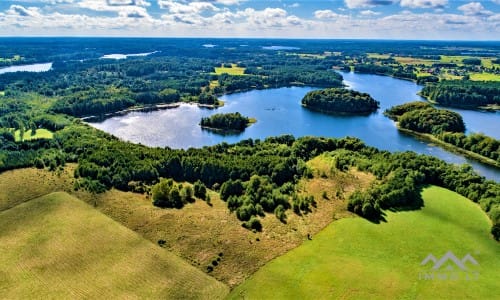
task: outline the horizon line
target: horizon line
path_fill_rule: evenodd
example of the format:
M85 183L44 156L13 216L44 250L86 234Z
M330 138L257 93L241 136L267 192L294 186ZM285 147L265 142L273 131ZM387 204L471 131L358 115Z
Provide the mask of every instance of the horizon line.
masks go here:
M350 38L344 37L283 37L259 37L245 36L241 37L229 36L226 37L216 36L145 36L129 35L131 36L123 35L124 36L109 35L33 35L17 36L9 35L0 35L0 38L125 38L148 39L249 39L247 40L255 39L278 40L354 40L385 41L412 41L445 42L500 42L500 40L484 39L473 40L467 39L415 39L393 38L378 38L368 37L364 38L354 37Z

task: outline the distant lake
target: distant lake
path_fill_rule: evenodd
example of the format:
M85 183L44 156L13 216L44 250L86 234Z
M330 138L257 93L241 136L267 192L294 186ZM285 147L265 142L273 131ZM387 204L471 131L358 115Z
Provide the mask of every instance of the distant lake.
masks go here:
M121 59L125 59L129 57L142 57L150 55L158 52L159 51L155 51L153 52L142 53L130 54L112 54L104 55L101 57L99 58L104 59L114 59L118 60Z
M17 72L44 72L49 71L52 67L52 62L48 63L44 63L34 64L24 65L12 66L4 68L0 68L0 74L10 73Z
M276 45L278 46L266 46L262 47L262 49L269 50L298 50L301 48L297 47L286 46L282 46Z
M306 93L316 88L309 87L293 87L251 91L223 96L224 106L216 110L204 109L192 104L181 104L179 108L148 112L133 112L123 116L113 117L102 122L90 124L125 140L150 146L178 148L200 147L224 142L233 143L249 138L258 139L285 134L292 134L297 137L311 135L315 136L338 137L351 136L360 138L368 145L391 151L413 151L438 157L448 162L472 164L476 171L489 178L500 181L500 171L495 168L472 161L401 133L397 129L394 122L383 115L385 109L398 104L421 99L417 94L422 87L414 83L385 76L350 73L342 73L345 82L350 88L367 93L380 102L380 110L368 116L334 116L311 111L301 106L301 100ZM241 134L225 136L219 135L203 129L198 125L201 118L217 113L237 112L246 116L256 118L257 122L249 127ZM499 115L495 113L468 111L464 117L466 124L473 123L474 131L480 131L497 138L500 134L493 129L499 125Z

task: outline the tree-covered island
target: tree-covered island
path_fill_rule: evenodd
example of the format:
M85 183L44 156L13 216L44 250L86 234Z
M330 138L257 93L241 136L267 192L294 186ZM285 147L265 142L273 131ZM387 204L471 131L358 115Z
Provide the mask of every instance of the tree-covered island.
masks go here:
M377 110L379 106L379 102L375 100L368 94L342 88L330 88L327 89L312 91L306 94L302 100L302 105L307 108L327 113L350 114L368 114Z
M215 114L209 117L205 117L201 119L200 126L205 129L212 130L216 132L226 133L231 132L241 132L245 130L250 124L255 123L254 119L243 116L239 112L235 112L235 113Z

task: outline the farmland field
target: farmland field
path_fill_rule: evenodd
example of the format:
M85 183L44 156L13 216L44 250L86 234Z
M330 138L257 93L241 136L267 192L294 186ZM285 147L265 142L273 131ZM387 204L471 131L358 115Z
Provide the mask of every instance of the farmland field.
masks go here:
M239 68L236 64L232 64L232 67L215 67L215 74L219 75L225 73L229 75L245 75L244 73L246 68L240 67Z
M345 218L333 223L310 241L271 262L257 272L243 284L232 291L229 298L272 299L304 298L313 295L319 298L365 299L453 299L462 298L493 299L500 276L497 271L500 267L499 246L489 235L490 221L477 205L453 192L439 187L428 187L422 193L425 207L418 211L387 212L386 222L375 224L360 218ZM431 265L421 266L421 262L431 253L438 259L444 256L450 250L460 259L470 253L479 265L467 265L469 273L454 267L459 279L428 279L428 275ZM445 274L452 265L448 263L447 268L443 267Z
M60 192L46 195L0 212L0 288L3 298L9 299L48 298L182 298L221 298L228 293L228 287L191 266L180 258L153 244L79 200L65 193Z

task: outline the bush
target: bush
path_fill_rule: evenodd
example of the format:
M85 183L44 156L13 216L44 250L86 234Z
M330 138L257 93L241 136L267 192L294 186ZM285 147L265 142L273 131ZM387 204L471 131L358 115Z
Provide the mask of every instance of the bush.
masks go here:
M245 222L242 226L248 229L252 229L260 232L262 229L262 225L259 220L255 217L252 216L249 221Z

